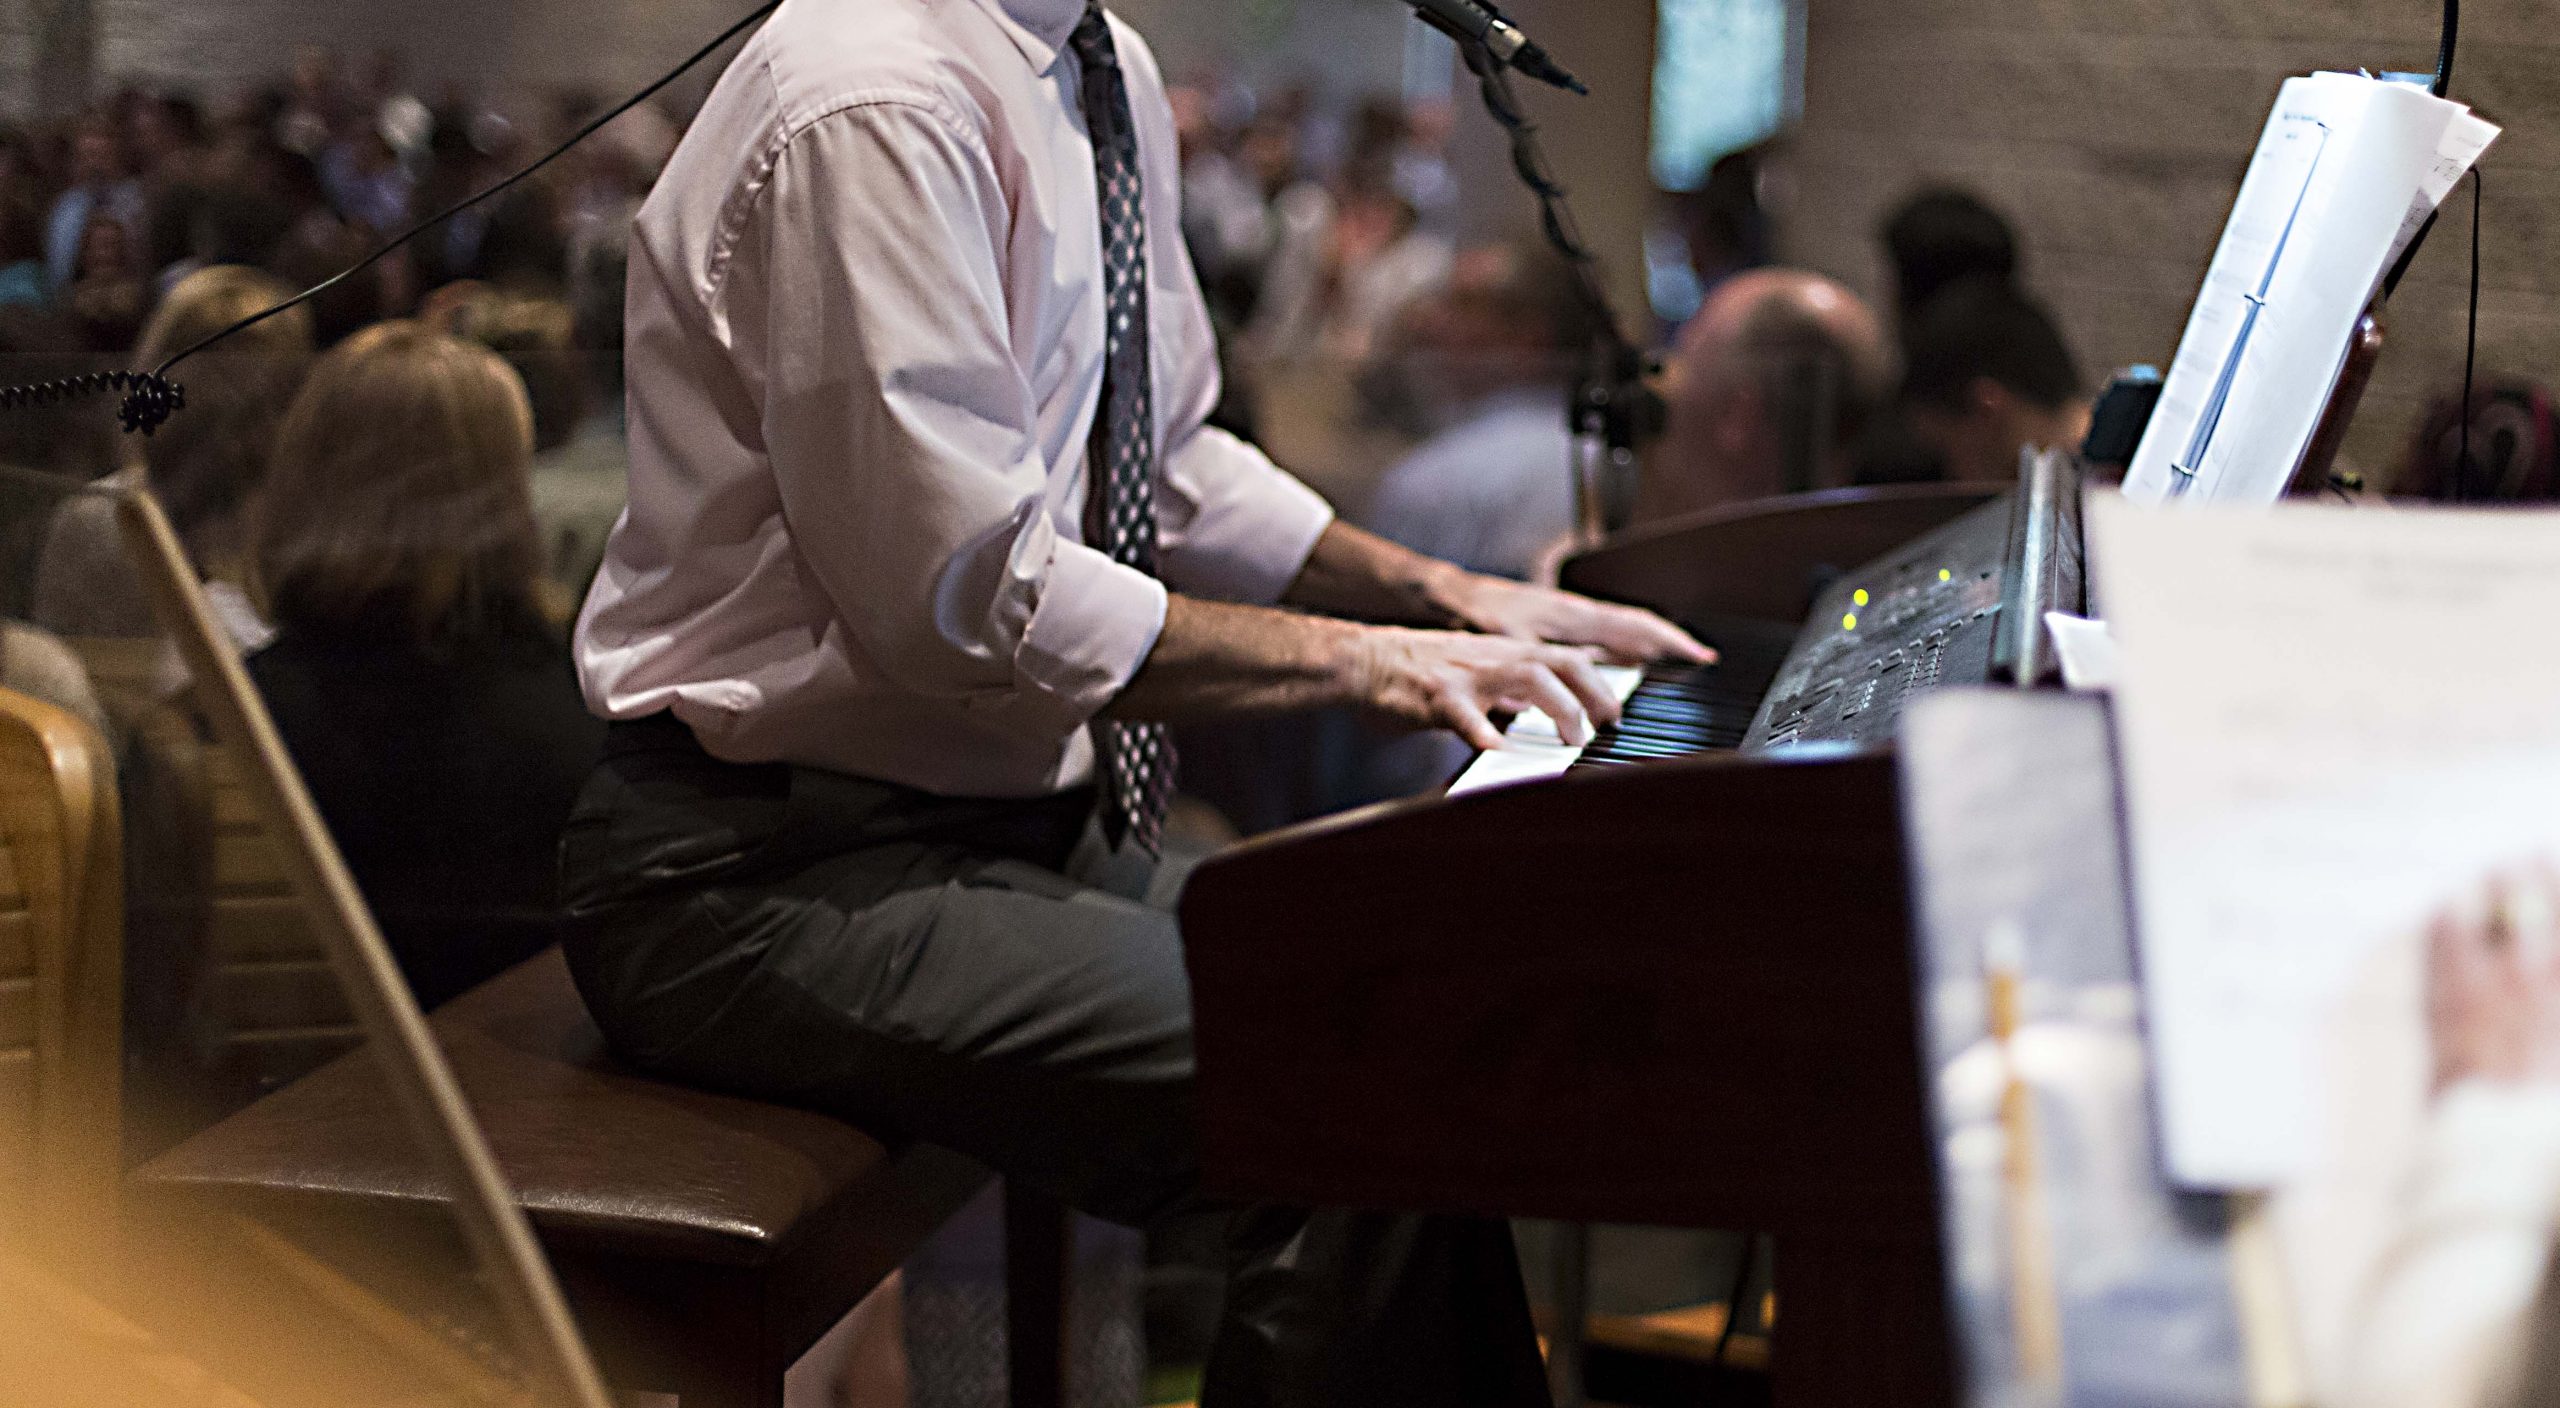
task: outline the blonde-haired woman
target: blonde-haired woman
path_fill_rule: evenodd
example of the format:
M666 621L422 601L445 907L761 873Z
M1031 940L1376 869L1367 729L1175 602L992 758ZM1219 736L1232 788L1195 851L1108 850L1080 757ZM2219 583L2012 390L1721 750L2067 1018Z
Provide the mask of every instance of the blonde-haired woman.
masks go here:
M311 364L314 351L311 317L297 308L252 327L190 360L172 376L185 386L187 407L150 437L129 441L133 458L119 476L146 484L164 503L199 573L218 586L214 604L245 647L263 640L264 629L231 586L239 577L244 513L266 472L279 422ZM145 636L156 631L147 598L125 557L108 502L85 495L67 501L48 529L38 562L31 615L38 624L71 636ZM145 329L134 352L134 365L150 370L223 330L290 297L291 290L267 274L238 265L199 269L174 286Z
M362 331L321 359L285 417L268 483L251 516L247 560L252 592L277 634L248 666L422 1004L433 1006L551 943L556 835L601 749L603 726L586 712L548 603L527 485L533 446L530 409L520 379L496 354L409 322Z

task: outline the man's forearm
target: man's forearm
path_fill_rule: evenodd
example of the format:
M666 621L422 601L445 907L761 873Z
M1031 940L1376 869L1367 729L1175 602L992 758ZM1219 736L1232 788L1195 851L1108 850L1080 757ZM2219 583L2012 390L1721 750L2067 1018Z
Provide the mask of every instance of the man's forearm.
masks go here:
M1353 701L1360 697L1361 626L1277 609L1207 601L1175 594L1169 598L1165 623L1151 654L1106 712L1113 718L1170 722L1291 712Z
M1468 574L1454 565L1416 553L1381 537L1337 520L1326 528L1284 599L1291 605L1342 616L1417 625L1450 626L1463 623L1454 595Z

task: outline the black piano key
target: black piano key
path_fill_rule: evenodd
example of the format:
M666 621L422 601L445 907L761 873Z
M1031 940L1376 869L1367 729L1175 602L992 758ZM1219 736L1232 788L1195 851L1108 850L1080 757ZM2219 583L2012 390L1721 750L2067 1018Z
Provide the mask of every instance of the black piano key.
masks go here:
M1620 756L1650 758L1672 758L1690 756L1707 750L1708 746L1704 738L1695 736L1681 739L1660 739L1614 732L1606 737L1595 740L1586 751L1600 751Z
M1712 666L1678 666L1674 662L1649 666L1618 714L1618 722L1595 732L1590 743L1574 760L1574 768L1609 768L1630 763L1654 763L1740 747L1763 697L1785 660L1782 650L1729 650Z
M1784 646L1754 644L1749 648L1720 647L1720 660L1704 666L1662 662L1646 668L1635 691L1624 701L1618 723L1595 731L1593 739L1578 755L1573 767L1621 766L1662 761L1738 748L1785 659Z

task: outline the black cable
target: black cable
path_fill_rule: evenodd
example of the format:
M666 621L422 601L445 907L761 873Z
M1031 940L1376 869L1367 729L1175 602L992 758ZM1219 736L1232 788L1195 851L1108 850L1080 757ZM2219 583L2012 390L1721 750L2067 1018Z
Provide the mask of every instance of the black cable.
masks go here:
M123 371L113 371L73 376L50 381L0 388L0 412L56 405L112 391L127 392L118 415L126 431L149 434L185 406L184 389L156 375Z
M2434 81L2431 86L2432 93L2440 98L2449 96L2450 83L2453 72L2459 24L2459 0L2444 0L2439 54Z
M184 361L241 332L306 303L367 270L412 241L466 211L509 190L552 163L614 121L651 98L776 10L782 0L771 0L729 27L683 62L629 98L594 119L542 157L385 242L356 263L287 300L242 319L180 351L148 373L126 371L95 374L34 385L0 388L0 412L31 405L51 405L112 390L128 392L119 413L126 432L151 433L185 405L183 387L168 381L167 374Z
M1538 140L1538 129L1526 112L1511 81L1509 70L1479 41L1468 41L1459 46L1467 66L1477 76L1485 107L1510 140L1514 170L1539 201L1541 226L1550 244L1568 261L1581 293L1607 338L1615 345L1628 342L1598 277L1596 256L1586 247L1566 200L1567 191L1554 176Z
M2459 0L2444 0L2438 62L2430 90L2438 98L2448 97L2453 74L2459 27ZM2436 214L2431 211L2421 229L2386 275L2381 287L2381 300L2387 302L2395 292L2436 223Z
M2458 503L2464 498L2473 469L2470 441L2475 408L2473 402L2480 296L2480 260L2482 204L2482 176L2476 164L2470 172L2474 197L2470 249L2469 293L2463 385L2461 394L2456 473L2454 477L2454 500Z

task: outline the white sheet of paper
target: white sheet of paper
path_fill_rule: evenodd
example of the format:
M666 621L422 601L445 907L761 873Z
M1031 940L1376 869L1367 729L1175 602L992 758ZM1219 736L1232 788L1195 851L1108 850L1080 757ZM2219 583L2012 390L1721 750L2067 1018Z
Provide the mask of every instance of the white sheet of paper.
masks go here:
M2133 499L2271 503L2281 496L2301 460L2332 390L2354 329L2391 261L2413 206L2430 212L2461 171L2437 181L2447 159L2448 128L2468 110L2407 84L2348 74L2325 73L2288 80L2280 91L2185 329L2156 413L2129 469L2124 492ZM2452 151L2495 135L2466 127Z
M2307 1172L2349 1098L2319 1055L2364 1024L2379 1042L2405 1028L2420 999L2409 963L2398 981L2376 982L2396 945L2493 869L2560 852L2560 635L2550 609L2560 556L2560 512L2361 511L2317 506L2163 512L2110 496L2092 502L2091 552L2123 662L2115 703L2126 781L2136 907L2168 1159L2178 1182L2205 1188L2267 1188Z
M2503 129L2466 111L2454 117L2448 124L2435 157L2421 179L2419 191L2396 234L2385 268L2395 263L2463 176L2474 166Z
M2103 693L2112 689L2119 675L2119 654L2106 622L2060 612L2047 612L2045 618L2066 687L2074 692Z

